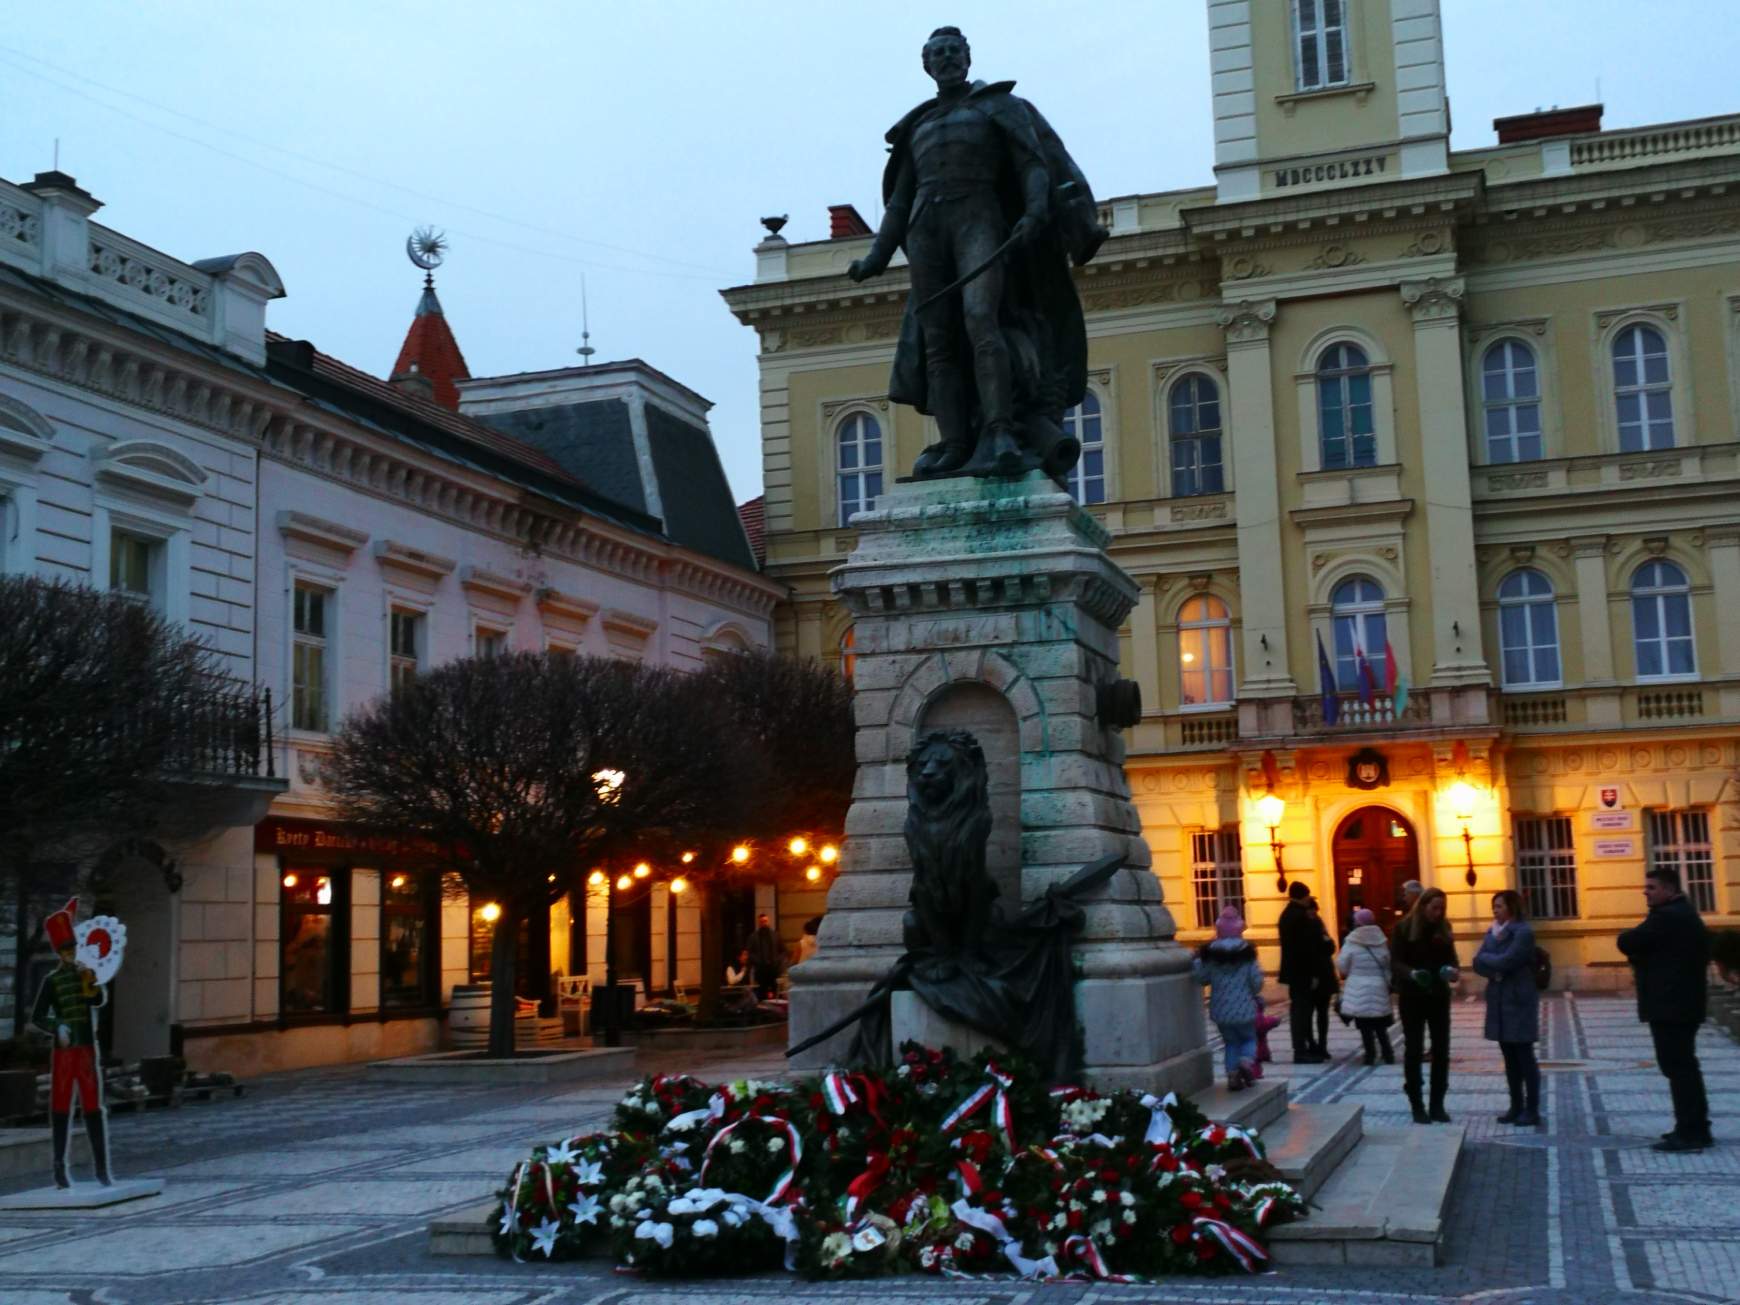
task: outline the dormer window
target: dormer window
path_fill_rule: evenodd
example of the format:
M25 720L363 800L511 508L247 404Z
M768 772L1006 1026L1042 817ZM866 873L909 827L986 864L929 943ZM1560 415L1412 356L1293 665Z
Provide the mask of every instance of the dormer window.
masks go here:
M1294 0L1293 11L1296 89L1303 92L1347 85L1351 81L1347 51L1347 0Z

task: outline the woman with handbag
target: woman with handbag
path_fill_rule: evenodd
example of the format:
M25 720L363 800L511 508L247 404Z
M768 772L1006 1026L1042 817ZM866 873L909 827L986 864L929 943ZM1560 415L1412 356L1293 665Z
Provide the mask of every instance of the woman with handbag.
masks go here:
M1525 917L1522 899L1514 890L1502 890L1492 897L1493 922L1472 963L1476 973L1487 979L1484 1036L1499 1043L1503 1056L1510 1101L1510 1110L1496 1118L1499 1123L1527 1127L1538 1127L1541 1077L1534 1046L1539 1036L1539 996L1534 974L1535 936Z
M1347 936L1337 959L1337 968L1345 980L1340 1005L1341 1015L1354 1021L1360 1033L1364 1049L1364 1064L1374 1065L1379 1048L1385 1064L1394 1064L1394 1053L1387 1029L1393 1022L1390 981L1392 964L1388 942L1372 911L1360 907L1353 914L1354 927Z
M1404 1038L1404 1085L1415 1123L1451 1122L1443 1104L1448 1089L1451 988L1460 981L1460 966L1451 929L1446 917L1447 899L1442 889L1428 888L1410 911L1397 925L1392 942L1392 980L1397 993ZM1426 1033L1431 1033L1432 1055L1429 1110L1422 1098L1421 1070Z

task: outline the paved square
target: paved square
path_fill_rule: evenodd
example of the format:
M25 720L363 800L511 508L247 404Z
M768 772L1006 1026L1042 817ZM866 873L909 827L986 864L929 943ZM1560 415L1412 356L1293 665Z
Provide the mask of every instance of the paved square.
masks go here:
M813 1285L781 1275L714 1283L641 1281L613 1273L607 1262L554 1266L428 1256L426 1226L431 1215L477 1204L531 1144L602 1126L627 1081L580 1088L391 1087L353 1068L260 1078L242 1098L113 1117L117 1172L164 1179L164 1196L92 1215L0 1214L0 1301L8 1305L161 1305L213 1302L434 1305L763 1305L768 1299L862 1305L943 1300L991 1305L1173 1305L1452 1302L1553 1305L1740 1300L1740 1047L1708 1026L1699 1042L1722 1147L1695 1156L1660 1155L1647 1147L1668 1124L1667 1096L1629 998L1556 996L1545 1005L1545 1130L1521 1133L1492 1120L1506 1102L1497 1048L1480 1038L1482 1007L1468 1002L1455 1009L1450 1111L1470 1129L1448 1216L1444 1266L1440 1269L1298 1268L1250 1279L1179 1280L1148 1286L952 1282L914 1278ZM1400 1066L1363 1066L1352 1030L1332 1029L1333 1062L1322 1066L1274 1065L1301 1102L1357 1101L1370 1127L1407 1125ZM712 1079L779 1074L783 1060L777 1053L680 1063L671 1057L642 1062L641 1072L688 1070Z

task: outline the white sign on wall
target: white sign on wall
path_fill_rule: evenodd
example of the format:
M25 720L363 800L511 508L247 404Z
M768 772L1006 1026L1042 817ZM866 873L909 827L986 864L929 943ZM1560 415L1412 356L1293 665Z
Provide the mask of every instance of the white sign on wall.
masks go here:
M1593 856L1598 859L1624 859L1637 857L1636 839L1629 837L1619 838L1598 838L1593 841Z
M1626 810L1609 810L1599 809L1590 813L1591 817L1590 824L1593 831L1600 832L1628 832L1634 829L1634 814Z

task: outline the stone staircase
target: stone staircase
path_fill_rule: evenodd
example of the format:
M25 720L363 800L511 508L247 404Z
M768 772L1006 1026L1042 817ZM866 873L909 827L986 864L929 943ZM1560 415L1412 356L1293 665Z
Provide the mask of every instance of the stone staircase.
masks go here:
M1432 1266L1438 1263L1449 1193L1464 1142L1464 1125L1365 1129L1362 1106L1350 1103L1290 1104L1286 1079L1268 1079L1236 1095L1218 1085L1193 1100L1212 1119L1258 1130L1271 1161L1313 1206L1307 1219L1274 1227L1268 1233L1272 1261L1279 1266L1328 1264Z

